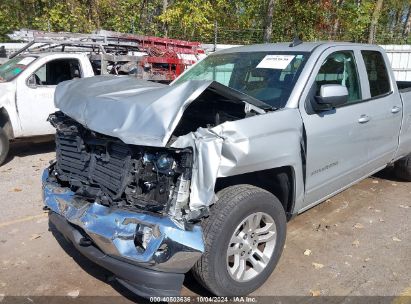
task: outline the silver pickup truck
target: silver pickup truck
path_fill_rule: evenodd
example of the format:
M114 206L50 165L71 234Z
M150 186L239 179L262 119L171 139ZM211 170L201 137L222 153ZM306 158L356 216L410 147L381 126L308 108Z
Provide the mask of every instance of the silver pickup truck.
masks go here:
M411 83L396 83L384 51L377 46L345 43L295 43L288 44L266 44L233 48L210 55L187 71L170 85L151 83L127 77L100 76L64 82L58 86L55 95L55 106L61 110L48 118L56 130L56 161L45 170L42 178L45 204L53 231L63 234L84 255L113 273L119 282L137 294L144 296L174 296L180 293L185 273L192 271L199 282L213 294L227 296L249 294L263 284L273 271L281 255L286 237L286 224L288 220L389 165L393 165L399 177L411 182Z

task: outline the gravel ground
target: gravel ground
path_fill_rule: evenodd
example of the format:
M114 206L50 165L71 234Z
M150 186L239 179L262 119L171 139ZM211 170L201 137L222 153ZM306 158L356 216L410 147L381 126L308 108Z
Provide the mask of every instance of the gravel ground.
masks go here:
M367 179L297 217L289 222L286 247L277 268L266 283L252 295L297 296L323 295L330 296L388 296L411 295L411 184L396 180L388 171ZM4 296L65 296L71 298L80 296L114 296L120 302L141 301L113 280L111 275L83 257L62 238L56 239L48 229L47 214L42 211L40 176L43 169L54 156L54 147L52 143L37 144L20 144L12 146L12 155L0 169L0 303ZM188 275L181 295L209 295Z

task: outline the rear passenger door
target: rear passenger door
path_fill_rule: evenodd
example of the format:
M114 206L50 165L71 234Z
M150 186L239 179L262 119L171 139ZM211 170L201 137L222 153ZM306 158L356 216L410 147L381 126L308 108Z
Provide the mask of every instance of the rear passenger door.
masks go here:
M369 166L376 169L383 167L393 159L395 152L397 148L402 116L402 106L398 90L394 89L395 83L392 72L390 76L389 61L384 54L374 49L375 50L362 50L360 62L364 64L367 78L364 82L364 87L368 105L367 114L368 136L367 136L369 148Z

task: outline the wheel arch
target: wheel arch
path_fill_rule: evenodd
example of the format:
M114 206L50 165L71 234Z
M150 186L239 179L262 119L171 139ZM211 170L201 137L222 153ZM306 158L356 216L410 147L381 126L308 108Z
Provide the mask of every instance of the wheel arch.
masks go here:
M241 184L249 184L263 189L275 195L280 201L284 209L288 219L292 218L295 202L296 193L295 186L295 174L293 166L284 166L282 167L274 168L247 173L226 177L217 178L215 187L215 191L217 192L230 186Z
M13 139L14 138L14 134L12 124L9 115L7 111L4 107L0 107L0 126L5 132L9 139Z

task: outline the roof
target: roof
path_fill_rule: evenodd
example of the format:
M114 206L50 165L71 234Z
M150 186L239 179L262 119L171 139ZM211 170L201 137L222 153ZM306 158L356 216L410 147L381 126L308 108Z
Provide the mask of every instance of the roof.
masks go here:
M70 56L75 57L84 56L84 54L83 53L67 52L60 52L62 51L54 52L44 52L38 51L40 52L27 52L19 54L18 56L28 57L33 56L31 57L36 57L41 58L54 55L55 56L57 57L62 56Z
M250 45L230 48L215 52L219 54L239 52L259 52L280 51L278 52L284 51L291 52L289 51L296 52L312 52L316 48L320 46L325 48L333 46L345 45L354 46L366 46L366 44L355 43L347 42L320 41L318 42L304 42L296 46L290 47L291 42L283 43L271 43Z

